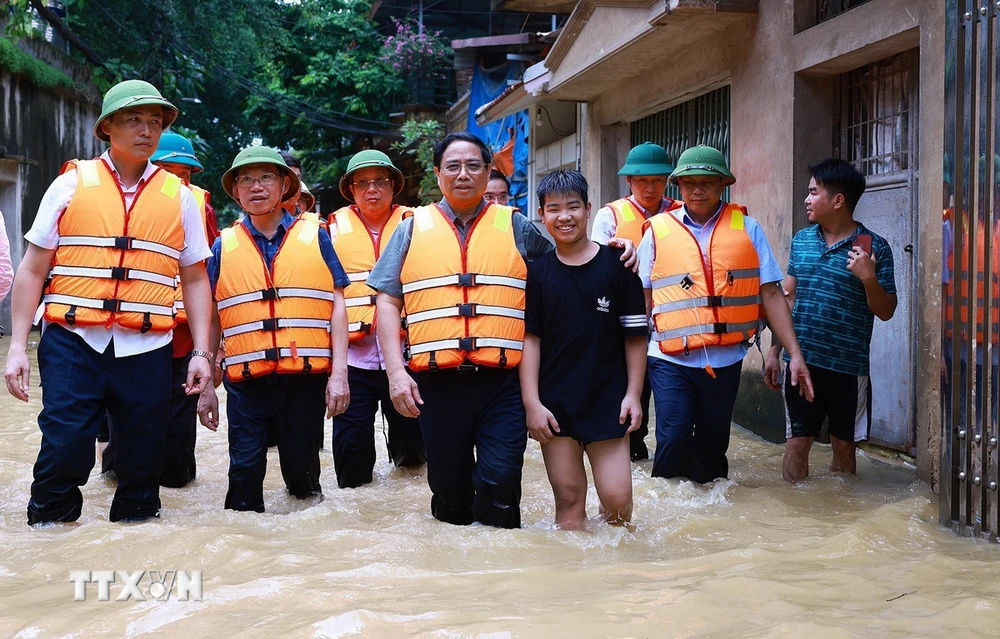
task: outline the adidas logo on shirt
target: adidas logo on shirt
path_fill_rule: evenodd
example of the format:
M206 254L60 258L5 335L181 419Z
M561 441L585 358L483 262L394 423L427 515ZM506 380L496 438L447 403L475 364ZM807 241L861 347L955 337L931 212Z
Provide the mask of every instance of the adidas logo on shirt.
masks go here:
M611 312L609 310L610 302L606 298L602 297L597 300L597 310L601 312L607 313Z

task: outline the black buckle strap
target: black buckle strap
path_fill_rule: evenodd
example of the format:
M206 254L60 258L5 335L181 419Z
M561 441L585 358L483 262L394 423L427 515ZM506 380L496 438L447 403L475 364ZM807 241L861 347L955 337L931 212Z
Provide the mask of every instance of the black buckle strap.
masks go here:
M713 334L724 334L728 332L726 323L713 323Z
M261 290L262 300L267 301L272 301L278 299L277 289L272 287L272 288Z
M462 337L458 339L459 343L459 350L466 351L472 351L477 350L476 341L476 337Z
M150 311L143 314L143 322L140 328L140 333L143 334L147 333L152 328L151 317Z
M242 377L246 380L252 379L252 374L249 366L249 362L244 362L242 372L241 371Z
M102 302L102 310L110 312L119 312L120 308L121 300L117 299L103 299Z
M269 318L262 320L262 329L260 330L273 332L278 330L278 318Z
M707 298L709 307L718 307L723 305L723 296L708 296Z
M694 286L694 282L688 274L683 279L679 284L683 290L690 290Z
M474 364L466 362L457 366L455 370L459 374L466 374L475 373L479 371L480 367Z
M735 281L735 277L732 271L728 271L727 276L727 283L729 286L733 286Z
M506 354L506 348L501 347L499 351L499 358L498 363L500 368L505 368L507 364L508 360Z
M465 303L458 305L459 317L476 317L476 303Z
M69 310L64 316L66 323L71 326L75 325L76 317L76 309L79 308L75 305L71 305Z
M359 331L364 333L370 335L373 327L373 325L369 323L364 322L360 322Z
M436 360L436 351L431 351L429 356L428 367L430 371L438 371L438 366Z
M309 356L304 356L303 359L304 360L303 365L303 373L307 374L311 372L312 367L309 361Z
M134 238L129 236L116 236L114 239L114 248L120 250L132 250L133 246L132 245Z
M469 287L476 286L476 273L462 273L458 275L459 279L459 286Z
M278 362L279 358L279 349L277 348L264 349L264 361Z
M116 280L121 280L123 281L128 279L128 273L129 269L126 267L111 267L111 279Z
M371 305L375 305L377 301L377 295L370 295L369 297Z

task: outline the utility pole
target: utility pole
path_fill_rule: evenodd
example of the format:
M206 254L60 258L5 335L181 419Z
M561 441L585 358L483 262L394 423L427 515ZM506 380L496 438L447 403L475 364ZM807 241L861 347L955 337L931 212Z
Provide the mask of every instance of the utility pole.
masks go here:
M422 35L424 31L423 16L424 4L424 0L419 0L418 11L418 34Z

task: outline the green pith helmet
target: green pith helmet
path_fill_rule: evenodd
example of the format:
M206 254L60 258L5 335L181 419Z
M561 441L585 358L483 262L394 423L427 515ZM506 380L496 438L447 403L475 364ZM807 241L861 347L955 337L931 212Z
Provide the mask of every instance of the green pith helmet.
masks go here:
M349 161L346 173L339 182L339 188L342 195L348 202L354 203L354 197L350 189L351 177L354 172L360 169L375 167L388 169L393 183L393 197L399 194L404 185L404 177L401 171L395 167L388 156L383 152L376 150L364 150L354 155Z
M300 181L298 177L287 165L279 153L270 147L260 146L251 146L238 153L233 162L231 168L222 176L222 184L226 193L239 204L239 200L235 194L235 180L241 167L257 164L272 164L278 169L279 173L290 178L290 186L284 193L281 200L282 203L299 193Z
M193 173L203 171L204 167L197 158L194 152L193 146L188 139L176 133L167 131L162 134L156 150L150 158L150 162L155 163L161 162L184 165L190 167Z
M649 142L645 142L632 148L627 155L625 163L619 171L618 175L629 176L644 176L669 175L673 170L666 152L662 146Z
M162 128L166 129L175 121L179 114L178 109L168 101L164 99L156 88L150 83L140 80L126 80L109 89L104 97L102 111L100 116L95 124L94 133L97 138L105 142L110 142L109 136L101 130L101 123L114 113L128 107L148 105L159 105L163 107L164 112Z
M684 176L706 175L721 177L726 186L735 183L736 179L729 169L725 158L721 152L711 146L699 145L684 151L678 159L678 166L670 175L670 183L678 184L678 178Z

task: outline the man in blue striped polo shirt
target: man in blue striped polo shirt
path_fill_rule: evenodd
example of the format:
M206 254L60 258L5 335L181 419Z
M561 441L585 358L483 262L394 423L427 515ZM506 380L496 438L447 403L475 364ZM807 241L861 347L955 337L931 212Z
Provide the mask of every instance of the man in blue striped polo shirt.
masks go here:
M798 481L808 476L808 456L812 443L819 434L824 418L828 418L833 454L830 471L856 474L856 443L868 439L871 419L871 383L869 375L870 344L875 316L884 321L891 319L897 306L892 253L889 244L853 218L854 210L866 187L865 178L849 163L839 159L827 159L810 168L812 175L805 204L810 225L794 236L784 284L797 338L815 386L815 402L805 402L786 379L784 385L787 441L782 473L786 481ZM765 362L765 380L772 391L781 389L779 358L782 346L775 340Z

